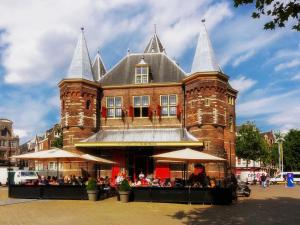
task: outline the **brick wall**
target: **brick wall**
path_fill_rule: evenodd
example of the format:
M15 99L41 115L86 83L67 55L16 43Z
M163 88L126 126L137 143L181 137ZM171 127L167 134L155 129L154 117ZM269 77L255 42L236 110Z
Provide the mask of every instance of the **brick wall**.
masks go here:
M81 79L66 79L59 83L60 90L61 108L61 124L63 135L63 148L67 150L76 151L74 144L92 135L99 127L99 119L97 119L97 115L99 110L98 100L99 102L99 86L97 83L88 81Z
M214 74L196 74L191 76L191 79L187 79L185 83L186 103L186 110L185 114L186 118L186 126L190 132L200 140L204 142L204 152L223 158L227 158L227 163L206 163L206 171L210 176L221 177L221 178L225 176L230 165L235 166L235 132L231 128L229 121L233 120L233 128L235 123L235 108L234 104L228 102L228 96L229 96L235 99L236 95L235 91L231 89L228 83L228 77L218 73Z

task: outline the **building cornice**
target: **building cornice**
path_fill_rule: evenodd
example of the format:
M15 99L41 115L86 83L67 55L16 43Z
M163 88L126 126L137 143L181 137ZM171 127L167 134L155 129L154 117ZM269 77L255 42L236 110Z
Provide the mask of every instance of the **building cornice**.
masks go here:
M167 83L154 83L142 84L138 84L122 85L106 86L102 86L101 88L105 90L106 89L116 89L133 88L142 88L153 87L157 87L174 86L182 86L182 83L173 82L169 82Z
M95 87L100 88L100 83L99 83L92 81L80 78L65 78L67 79L63 79L58 83L58 87L62 88L61 87L64 85L62 84L69 83L83 83L89 85L91 85Z
M194 73L183 79L183 83L186 83L192 80L200 77L201 78L210 78L217 77L223 80L227 81L229 80L229 76L226 75L220 72L216 71L212 72L198 72Z

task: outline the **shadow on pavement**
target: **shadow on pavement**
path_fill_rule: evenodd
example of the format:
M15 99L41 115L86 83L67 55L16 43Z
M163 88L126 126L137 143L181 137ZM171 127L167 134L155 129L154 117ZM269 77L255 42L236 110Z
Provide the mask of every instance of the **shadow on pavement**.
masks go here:
M174 219L181 220L183 224L191 225L206 224L231 224L254 224L252 225L268 224L293 225L300 224L300 200L295 198L279 197L280 198L262 199L264 200L254 199L246 199L228 206L213 206L205 208L200 208L192 210L188 212L183 211L179 211L170 216Z

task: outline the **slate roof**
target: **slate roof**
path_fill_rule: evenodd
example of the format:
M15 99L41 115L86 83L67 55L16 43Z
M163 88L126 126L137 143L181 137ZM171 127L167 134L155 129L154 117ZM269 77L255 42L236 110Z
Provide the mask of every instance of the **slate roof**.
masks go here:
M101 58L99 50L98 49L97 55L95 57L92 67L94 81L99 81L104 74L106 73L106 69L104 64Z
M130 54L126 56L117 64L109 71L108 71L99 82L104 86L124 85L135 84L135 67L140 61L144 56L144 61L148 64L150 69L149 76L149 83L179 82L181 82L183 78L185 78L186 74L177 64L164 53L139 53L135 54Z
M200 72L214 72L219 71L217 72L222 72L222 71L216 59L212 45L207 31L205 25L204 20L200 25L200 29L198 41L192 66L191 73Z
M93 75L92 71L91 62L86 42L84 34L84 30L85 29L81 28L81 33L78 40L72 59L68 72L67 77L70 78L83 78L89 80L93 80Z
M164 52L164 48L156 33L155 33L151 39L150 40L150 41L144 51L144 53L160 53Z
M198 139L191 134L185 129L179 128L165 128L163 129L142 129L108 130L102 130L97 133L86 139L80 142L168 142L191 141L198 141Z

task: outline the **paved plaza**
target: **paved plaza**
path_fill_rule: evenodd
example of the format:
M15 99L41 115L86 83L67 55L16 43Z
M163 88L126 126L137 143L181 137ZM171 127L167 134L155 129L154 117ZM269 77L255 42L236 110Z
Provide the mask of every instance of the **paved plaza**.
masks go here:
M68 224L77 225L93 225L97 224L106 225L143 225L154 224L158 225L195 224L283 224L292 225L300 224L300 186L293 188L285 188L282 184L264 189L260 187L252 187L252 194L250 198L240 198L238 202L230 206L193 205L179 204L151 203L143 203L133 202L126 204L117 202L115 198L108 199L103 201L94 202L84 201L40 200L28 201L7 199L7 188L0 188L0 225L33 225L37 224L46 225Z

